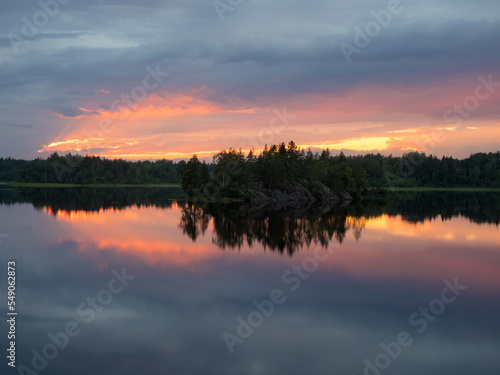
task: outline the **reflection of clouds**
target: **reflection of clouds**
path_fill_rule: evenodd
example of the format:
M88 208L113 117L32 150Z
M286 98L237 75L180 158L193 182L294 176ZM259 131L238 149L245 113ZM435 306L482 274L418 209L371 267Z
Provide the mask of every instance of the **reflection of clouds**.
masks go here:
M241 252L224 252L212 243L213 223L193 241L178 227L182 207L165 210L149 207L102 211L96 215L48 215L27 205L14 205L0 218L1 229L11 233L8 246L1 249L23 266L19 287L24 317L18 351L20 357L30 358L30 349L47 343L47 333L59 331L67 319L76 319L75 307L107 285L110 269L123 266L137 277L68 347L51 365L51 374L136 374L164 369L166 373L233 373L250 374L254 372L301 374L363 373L362 362L380 351L379 343L394 339L398 332L408 329L408 316L420 306L424 306L440 294L443 278L457 276L471 288L420 336L415 336L415 343L390 367L393 372L408 373L408 369L432 375L459 375L468 363L488 375L496 375L500 339L498 325L500 283L497 226L475 224L457 216L448 221L434 220L416 224L405 222L398 216L379 216L371 218L346 217L347 227L364 229L358 242L352 230L347 232L343 242L296 293L287 293L287 300L240 349L235 356L229 356L220 334L235 328L237 316L246 317L253 308L253 301L268 298L270 290L283 286L280 278L284 270L310 256L312 249L302 248L290 258L264 252L262 245L242 246ZM32 229L20 235L19 222ZM450 232L455 238L447 241L441 237ZM472 233L478 233L475 240L463 241Z
M183 243L163 241L152 241L137 239L102 238L97 240L74 239L80 252L90 253L106 251L135 257L142 262L154 267L166 266L171 267L192 268L192 266L197 268L203 265L203 262L212 257L217 257L221 254L217 252L213 252L211 247L205 244L190 244L187 246Z
M377 217L373 217L366 221L364 225L366 230L377 231L381 231L385 235L442 240L454 241L460 243L463 241L476 241L478 245L493 246L498 240L498 229L490 225L482 225L473 223L468 219L464 217L455 217L450 221L444 221L439 219L427 220L423 222L412 223L402 220L401 215L390 215L384 214ZM382 240L386 237L380 237Z
M431 283L441 279L449 273L460 275L476 281L482 290L490 292L500 289L500 263L498 259L498 230L496 226L475 224L462 217L455 217L446 221L433 219L415 223L404 221L401 216L384 215L369 217L342 216L342 232L346 231L343 246L336 251L336 255L323 264L322 271L347 273L353 277L368 278L375 280L415 280ZM120 210L102 210L97 213L76 212L59 213L55 216L63 231L72 235L59 237L74 242L77 249L92 259L94 252L111 252L120 255L132 257L149 266L212 274L219 271L216 264L223 259L230 264L246 259L259 260L265 246L262 242L271 229L261 225L256 220L254 224L242 221L241 225L229 218L218 218L214 228L213 218L199 208L186 204L173 206L168 211L152 207L130 207ZM307 235L339 226L339 217L328 217L320 220L297 219L297 226L291 226L290 218L286 220L284 228L294 228L294 235L299 229ZM216 231L227 234L232 242L239 238L239 259L219 250L221 240ZM303 242L293 257L294 261L307 256L309 246L316 247L314 243ZM252 241L247 241L242 235L235 235L235 231L252 234ZM220 239L214 242L214 236Z

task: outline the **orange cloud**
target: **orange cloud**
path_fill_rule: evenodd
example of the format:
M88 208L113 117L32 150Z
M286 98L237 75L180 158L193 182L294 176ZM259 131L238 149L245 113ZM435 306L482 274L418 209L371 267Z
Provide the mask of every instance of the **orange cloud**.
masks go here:
M328 144L320 143L322 144L302 145L302 148L315 148L344 149L348 149L356 151L384 150L387 148L387 143L390 139L390 137L365 137L361 138L358 138L342 140L336 143Z
M111 158L143 159L178 158L188 158L194 153L207 158L222 149L241 147L246 152L251 148L262 149L264 145L292 140L302 148L315 148L346 149L357 151L383 151L398 154L410 151L423 151L440 155L456 154L476 144L478 152L486 149L480 145L488 145L487 150L493 151L492 139L500 135L497 122L481 116L481 111L491 110L495 98L481 103L480 110L458 123L450 123L443 119L444 112L456 103L461 103L475 88L462 78L447 85L432 87L412 87L411 91L400 87L371 86L359 87L344 96L333 95L301 94L265 103L253 102L244 103L237 99L225 98L226 104L217 103L206 99L210 90L206 88L185 93L152 94L131 109L121 102L104 110L98 103L82 109L83 115L68 120L67 128L57 137L37 151L42 152L58 152L76 151ZM285 123L280 120L273 122L274 115L271 108L284 109L294 117ZM440 128L447 140L436 142L431 134ZM482 130L486 129L491 134L486 136Z

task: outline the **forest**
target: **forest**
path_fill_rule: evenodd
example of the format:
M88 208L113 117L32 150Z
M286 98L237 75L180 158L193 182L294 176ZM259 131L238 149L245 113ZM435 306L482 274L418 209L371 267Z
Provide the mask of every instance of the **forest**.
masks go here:
M195 154L189 161L128 161L120 159L112 160L95 156L65 155L52 154L46 159L22 160L10 158L0 158L0 181L7 182L57 183L80 184L135 184L182 183L186 192L218 190L228 196L247 187L253 182L269 189L278 188L286 181L296 181L301 180L318 181L330 188L355 193L369 187L477 187L500 188L500 153L477 153L461 160L451 157L439 157L413 152L398 156L374 154L347 156L342 153L333 156L328 149L318 153L298 148L291 140L288 144L283 143L267 147L258 155L252 151L245 155L241 150L230 149L221 151L214 156L211 163L201 162Z
M347 157L342 153L337 156L332 156L327 150L319 154L314 154L310 151L302 150L291 140L287 145L283 143L269 147L266 146L261 154L255 155L252 150L246 155L240 150L233 149L223 150L214 156L211 168L205 164L200 162L195 155L189 160L181 173L182 177L182 187L190 195L196 195L263 200L269 199L294 201L303 200L343 200L339 194L346 192L355 198L361 196L367 187L367 173L363 170L360 160L355 160L351 168L348 164Z
M164 159L155 161L128 161L121 159L107 159L94 156L84 156L68 154L64 156L54 153L46 159L39 158L30 161L7 158L0 158L0 181L9 182L50 183L85 184L124 184L181 183L181 177L180 173L186 163L182 161L176 163Z
M333 156L328 149L318 153L299 149L292 140L287 146L283 143L266 147L261 154L255 155L251 150L246 157L241 150L230 149L222 151L215 155L213 162L210 166L200 162L195 154L181 172L184 190L193 195L203 193L208 196L211 190L221 191L223 196L234 196L249 186L256 185L261 189L283 189L293 181L313 181L321 183L334 191L345 191L355 198L364 194L367 188L412 187L469 187L500 188L500 152L492 153L478 153L462 160L449 157L438 157L415 152L405 154L400 157L372 154L353 156L346 156L342 153Z

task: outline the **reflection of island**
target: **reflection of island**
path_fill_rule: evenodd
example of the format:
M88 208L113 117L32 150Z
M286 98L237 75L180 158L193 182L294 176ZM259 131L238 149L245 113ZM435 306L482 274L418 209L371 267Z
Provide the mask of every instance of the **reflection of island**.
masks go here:
M401 215L402 220L414 223L437 219L447 220L461 215L476 223L500 224L500 193L427 192L423 193L390 193L385 204L358 204L345 207L330 207L326 205L314 205L284 208L267 206L261 207L234 204L201 206L179 202L181 216L179 225L185 235L195 241L200 236L204 236L212 221L213 229L212 240L221 249L238 249L247 244L261 243L266 249L292 254L303 246L318 243L325 247L333 241L342 242L348 231L352 230L355 238L360 239L365 221L383 215L394 216ZM183 195L180 189L148 188L25 188L23 189L0 189L0 204L32 203L36 209L44 209L52 215L67 214L78 212L98 212L102 210L120 210L131 206L144 207L157 207L165 209L179 209L173 198Z
M256 242L273 251L293 253L302 247L318 243L325 247L333 240L340 242L344 240L347 231L351 229L356 240L360 240L366 220L384 215L394 216L401 215L402 220L415 223L436 219L440 216L442 220L448 220L453 217L464 216L477 223L500 224L500 195L494 193L426 192L424 193L405 193L391 194L387 203L383 205L365 204L332 207L324 206L316 206L282 209L266 206L260 209L245 205L211 205L203 208L190 205L182 209L183 217L180 225L187 234L202 234L208 225L207 215L212 218L214 227L213 242L220 248L239 249L245 244L251 245ZM190 236L194 241L197 236Z
M255 243L261 243L265 249L292 254L300 248L318 243L325 247L333 240L340 242L344 240L347 230L353 228L356 238L360 238L362 226L364 221L361 216L358 220L351 216L354 210L350 207L313 207L297 209L278 210L268 207L257 209L247 205L213 205L203 208L191 204L182 208L182 218L179 224L185 234L196 240L196 236L204 232L208 224L208 220L212 218L214 231L212 240L219 248L239 249L246 244L251 247Z

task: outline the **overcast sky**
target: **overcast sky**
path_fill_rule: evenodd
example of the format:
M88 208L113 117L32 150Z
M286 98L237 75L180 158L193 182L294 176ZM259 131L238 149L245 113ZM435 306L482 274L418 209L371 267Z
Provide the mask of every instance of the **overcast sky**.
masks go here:
M293 140L302 147L340 149L350 153L371 151L398 154L413 150L442 155L465 157L474 152L496 151L500 149L500 2L496 0L422 0L418 1L314 0L202 0L139 1L127 0L63 0L21 1L5 0L0 6L0 157L30 158L68 152L135 159L188 157L194 153L206 158L221 149L235 147L260 149L266 144Z

